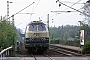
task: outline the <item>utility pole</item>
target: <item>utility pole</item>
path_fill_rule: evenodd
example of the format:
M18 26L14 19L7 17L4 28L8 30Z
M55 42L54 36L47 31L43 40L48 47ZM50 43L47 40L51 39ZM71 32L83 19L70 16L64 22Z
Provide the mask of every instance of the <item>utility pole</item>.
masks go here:
M40 22L40 18L39 16L39 20Z
M13 56L15 56L15 46L14 35L13 36L13 44L12 42L13 46ZM14 15L12 15L12 23L14 29Z
M63 44L63 40L64 42L63 37L63 24L62 27L62 46Z
M47 16L47 21L48 29L49 31L49 13Z
M14 29L14 15L12 15L12 23ZM14 42L14 35L13 38L13 45L15 45Z
M7 19L8 21L9 13L9 1L7 1Z
M12 22L14 28L14 15L12 15Z
M7 1L7 21L9 17L9 3L14 3L12 2ZM9 21L10 23L10 18Z

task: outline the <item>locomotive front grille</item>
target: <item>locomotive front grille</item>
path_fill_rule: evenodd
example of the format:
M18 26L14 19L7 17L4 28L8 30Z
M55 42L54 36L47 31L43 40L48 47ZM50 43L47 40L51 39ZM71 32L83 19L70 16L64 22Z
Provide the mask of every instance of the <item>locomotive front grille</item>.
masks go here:
M26 43L48 43L49 42L49 38L26 38Z

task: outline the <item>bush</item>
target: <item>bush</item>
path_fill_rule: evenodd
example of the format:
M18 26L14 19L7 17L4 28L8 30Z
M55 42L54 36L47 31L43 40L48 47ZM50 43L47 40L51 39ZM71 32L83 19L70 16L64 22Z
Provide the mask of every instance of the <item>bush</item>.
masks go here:
M90 54L90 41L87 41L83 47L82 52L84 54Z

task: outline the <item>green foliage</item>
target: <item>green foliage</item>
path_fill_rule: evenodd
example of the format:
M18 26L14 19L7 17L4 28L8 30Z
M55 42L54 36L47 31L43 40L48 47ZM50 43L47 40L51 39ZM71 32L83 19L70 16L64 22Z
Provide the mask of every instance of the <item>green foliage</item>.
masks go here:
M79 35L77 35L78 33L79 27L77 26L66 25L66 26L53 27L50 27L50 37L51 39L55 39L59 37L61 41L62 40L66 40L71 37L72 38L74 38Z
M82 53L85 54L90 54L90 41L87 41L83 47Z
M50 43L55 43L55 40L60 40L60 37L56 38L50 39Z
M17 33L16 35L16 30L14 26L7 21L5 20L0 19L0 47L5 48L9 47L10 45L15 44Z

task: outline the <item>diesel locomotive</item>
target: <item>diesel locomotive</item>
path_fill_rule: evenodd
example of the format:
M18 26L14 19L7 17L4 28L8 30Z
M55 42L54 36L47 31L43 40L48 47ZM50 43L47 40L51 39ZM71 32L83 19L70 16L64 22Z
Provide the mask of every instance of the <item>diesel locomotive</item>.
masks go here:
M25 32L25 47L28 51L32 51L36 52L39 51L43 51L43 52L48 50L49 48L49 31L47 25L40 21L34 21L30 22L26 27Z

